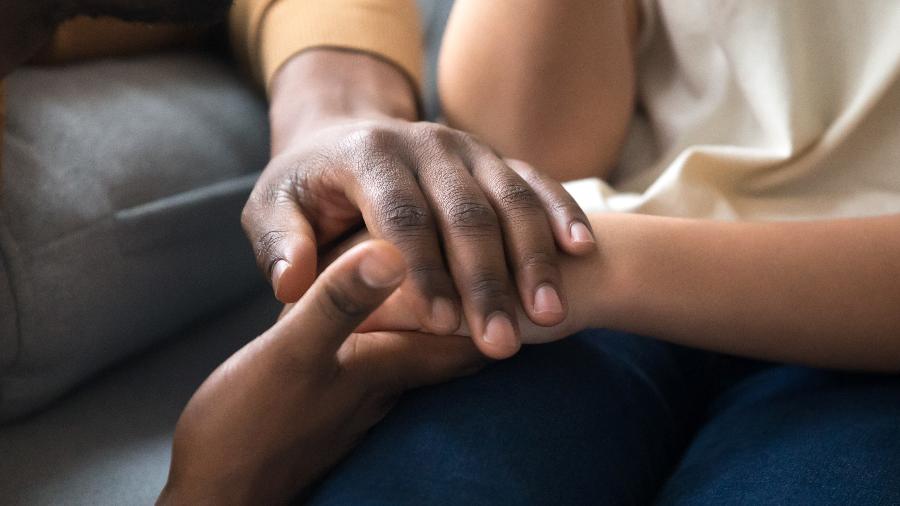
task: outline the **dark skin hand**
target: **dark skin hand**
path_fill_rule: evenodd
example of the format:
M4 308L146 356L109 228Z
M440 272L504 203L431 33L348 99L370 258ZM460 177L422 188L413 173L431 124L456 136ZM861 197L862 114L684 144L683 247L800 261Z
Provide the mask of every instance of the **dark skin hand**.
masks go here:
M339 461L387 412L403 391L476 372L487 363L469 339L463 337L391 332L360 334L352 331L402 283L406 267L400 252L385 241L369 241L348 251L326 269L300 301L287 310L277 324L233 355L209 376L189 402L176 425L169 479L157 503L164 505L282 504L307 491L329 468Z
M567 305L558 264L558 250L580 256L596 249L588 219L562 186L523 162L503 159L473 136L435 123L416 122L415 94L405 75L393 65L364 54L319 48L299 54L282 68L273 85L271 106L273 155L245 208L242 221L256 252L258 264L273 285L277 298L286 304L297 300L315 278L317 253L362 224L376 237L390 241L401 250L409 266L408 281L400 290L411 294L412 308L425 331L444 335L459 329L463 315L478 348L493 359L514 355L520 345L516 309L520 304L532 322L549 327L566 320Z

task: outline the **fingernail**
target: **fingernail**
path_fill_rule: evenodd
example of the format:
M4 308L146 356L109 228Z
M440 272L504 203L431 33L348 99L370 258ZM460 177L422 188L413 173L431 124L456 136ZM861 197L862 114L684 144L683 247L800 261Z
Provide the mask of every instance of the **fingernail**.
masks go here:
M585 224L581 222L573 222L570 227L570 235L574 243L594 243L595 241L593 235Z
M558 314L562 312L562 305L558 293L551 284L546 283L539 286L535 292L534 297L534 312L538 314L547 313L551 313Z
M483 340L489 344L496 345L507 344L514 345L517 340L517 337L510 318L504 313L500 312L495 312L488 319L483 336Z
M272 270L271 278L274 291L277 297L279 285L285 271L290 267L290 263L285 260L278 260L274 266Z
M443 297L436 297L432 304L431 318L432 324L436 331L447 332L453 332L457 326L457 317L454 304L449 300Z
M378 252L372 252L360 261L359 268L359 274L363 281L372 288L384 288L397 285L403 277L405 271L396 265L393 265L378 258Z

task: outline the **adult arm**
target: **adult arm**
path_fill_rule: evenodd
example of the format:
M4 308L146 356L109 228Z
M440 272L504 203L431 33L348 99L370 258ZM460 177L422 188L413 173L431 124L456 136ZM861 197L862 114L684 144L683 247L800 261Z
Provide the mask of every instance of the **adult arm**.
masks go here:
M343 1L332 3L293 0L273 5L319 6L317 16L309 21L311 34L321 32L321 25L332 27L315 37L303 35L305 48L280 63L268 63L265 41L279 31L262 30L262 74L270 77L273 158L261 176L243 214L243 224L254 247L260 267L280 300L290 303L302 294L315 275L317 251L364 224L375 236L391 241L402 250L411 270L405 290L418 294L409 308L430 332L447 333L455 329L462 315L472 324L478 345L487 355L501 359L518 349L517 304L534 324L554 325L565 317L567 304L558 268L557 247L570 254L585 254L594 248L586 217L557 183L549 179L539 188L530 186L486 145L466 133L433 123L416 121L416 70L410 70L407 58L379 40L386 33L413 33L400 40L420 56L418 24L413 1ZM298 10L292 37L308 28ZM289 19L270 11L264 15L273 20Z

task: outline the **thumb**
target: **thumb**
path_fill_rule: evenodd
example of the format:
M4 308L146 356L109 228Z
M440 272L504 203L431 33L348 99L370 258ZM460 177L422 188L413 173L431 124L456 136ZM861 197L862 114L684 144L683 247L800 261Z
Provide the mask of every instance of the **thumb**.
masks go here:
M272 339L285 343L294 357L333 357L348 336L365 318L379 307L401 283L405 275L405 263L399 250L385 241L368 241L353 248L344 254L321 274L306 293L278 322L271 330ZM296 337L303 334L302 340Z
M317 249L316 238L313 228L292 199L264 198L258 196L267 193L264 189L257 188L244 208L241 219L242 225L252 245L258 266L271 285L277 299L285 303L296 302L311 284L316 276Z

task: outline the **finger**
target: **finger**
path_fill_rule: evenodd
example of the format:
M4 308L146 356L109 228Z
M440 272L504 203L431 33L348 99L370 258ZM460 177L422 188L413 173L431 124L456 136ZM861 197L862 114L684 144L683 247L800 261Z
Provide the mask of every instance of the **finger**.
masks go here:
M388 392L401 392L405 390L448 381L458 377L473 374L490 363L469 338L454 335L442 336L412 332L381 332L366 334L357 334L353 353L346 356L345 369L363 375L362 381L369 387Z
M409 283L420 296L411 298L411 310L419 319L422 328L436 334L449 334L459 326L460 313L457 294L444 262L431 209L421 191L418 183L408 167L397 162L376 160L377 165L361 169L362 174L352 186L349 197L360 209L367 227L373 236L389 241L400 249L408 265Z
M542 173L523 161L511 159L505 159L507 165L515 171L529 184L543 204L550 219L551 226L558 245L569 254L582 255L593 252L596 248L596 241L590 223L582 209L560 183Z
M409 309L419 295L416 291L404 289L403 285L395 292L382 305L357 327L356 331L361 333L377 331L415 331L426 332L417 316ZM458 334L458 329L452 333Z
M389 296L401 283L405 275L406 265L400 252L387 242L374 240L359 245L347 252L324 271L305 294L273 328L273 339L281 339L283 346L282 351L301 361L323 359L333 359L335 353L353 330Z
M567 309L562 283L562 276L558 266L557 248L544 205L529 185L490 151L486 148L475 145L468 150L468 160L473 176L480 185L497 214L502 229L507 259L514 272L521 303L531 321L542 326L554 326L565 320Z
M408 283L399 288L374 312L357 328L354 332L391 331L429 331L423 327L420 317L411 309L422 298L420 293L415 289L411 289ZM369 239L371 235L366 231L361 231L348 238L325 252L319 252L319 268L324 269L351 248Z
M296 302L311 284L316 274L316 240L314 230L296 203L290 181L279 183L259 181L243 210L241 221L245 232L252 244L257 264L271 285L277 299L284 303Z
M419 169L420 181L435 215L444 243L449 267L462 301L463 310L478 346L488 357L505 358L515 353L520 345L516 316L517 296L510 280L499 223L492 207L462 161L457 158L446 157L441 159L431 159Z

